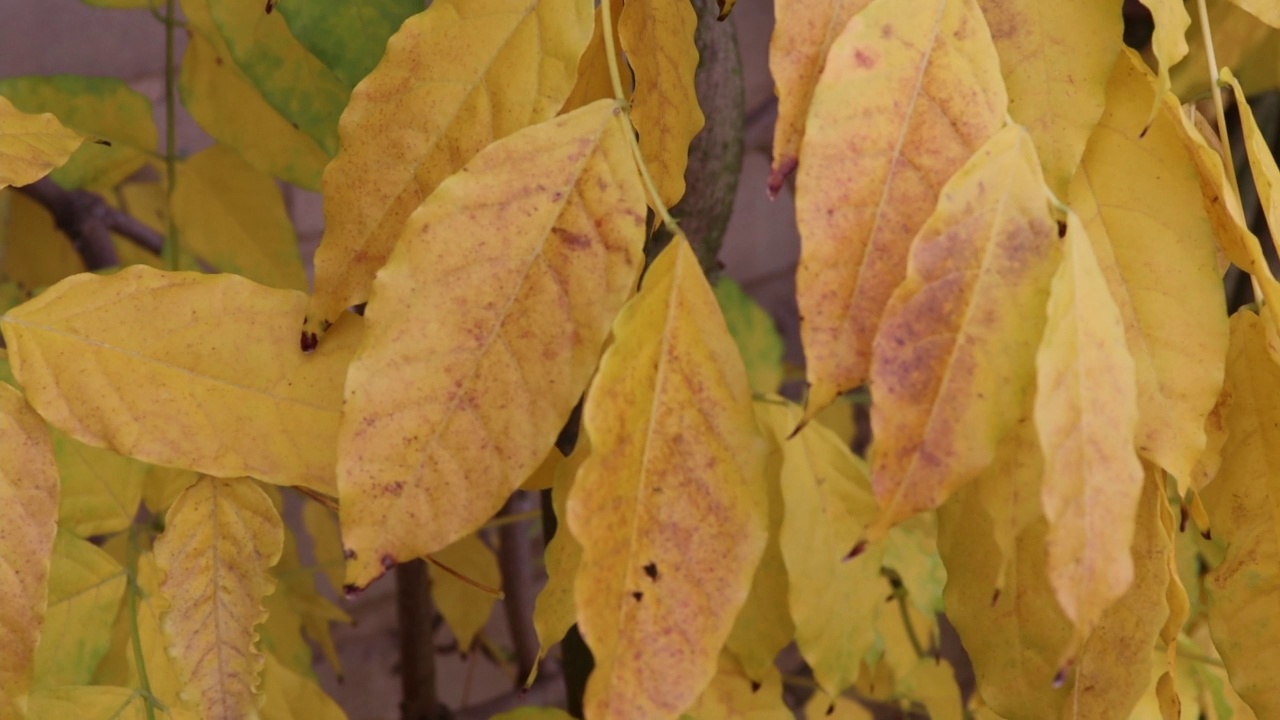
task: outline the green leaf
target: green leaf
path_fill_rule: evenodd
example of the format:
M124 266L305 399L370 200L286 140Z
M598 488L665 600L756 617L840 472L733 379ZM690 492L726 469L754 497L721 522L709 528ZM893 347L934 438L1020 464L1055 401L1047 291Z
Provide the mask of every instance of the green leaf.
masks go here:
M747 370L749 384L754 392L764 394L777 392L783 380L783 365L784 343L769 314L731 278L721 277L714 284L714 293L730 332L741 354Z
M383 55L387 40L408 17L423 10L425 4L420 0L306 0L302 2L281 2L277 7L298 42L332 70L342 80L352 87L373 69Z

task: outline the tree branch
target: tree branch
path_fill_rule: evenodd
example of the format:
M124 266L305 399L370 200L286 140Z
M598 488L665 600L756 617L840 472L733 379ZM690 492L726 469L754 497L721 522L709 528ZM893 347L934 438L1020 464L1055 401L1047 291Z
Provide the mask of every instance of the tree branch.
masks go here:
M529 706L540 706L563 707L565 700L565 686L558 672L545 672L539 676L532 686L526 690L517 689L488 701L456 711L453 716L453 720L489 720L493 715L520 707Z
M434 612L430 594L430 580L425 562L419 559L398 565L395 570L397 586L397 608L400 627L400 652L402 691L401 720L436 720L442 716L436 686L435 653L432 622Z
M47 177L16 189L48 209L53 216L58 227L69 239L89 270L97 270L113 266L119 262L110 233L115 232L158 256L163 245L163 237L135 218L110 206L98 195L82 190L66 190Z
M504 595L504 608L517 664L517 687L523 684L537 661L540 646L532 621L535 596L532 552L528 525L522 522L505 523L498 528L499 538L498 558ZM534 508L537 503L537 496L517 491L507 503L502 515L518 515Z

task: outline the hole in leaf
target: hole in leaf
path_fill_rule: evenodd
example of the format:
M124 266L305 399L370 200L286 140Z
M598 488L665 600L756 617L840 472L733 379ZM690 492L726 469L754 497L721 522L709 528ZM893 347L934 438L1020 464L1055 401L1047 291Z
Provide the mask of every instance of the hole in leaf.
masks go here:
M659 572L657 566L653 561L644 566L644 571L649 578L654 581L658 580Z
M638 602L642 599L644 593L637 591L632 593L633 599Z

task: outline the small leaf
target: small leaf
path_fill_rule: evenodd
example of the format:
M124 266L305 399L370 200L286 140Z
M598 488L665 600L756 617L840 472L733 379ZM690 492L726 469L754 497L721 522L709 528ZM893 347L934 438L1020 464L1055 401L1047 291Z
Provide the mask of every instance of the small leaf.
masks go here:
M163 621L170 652L183 680L182 698L210 720L242 720L256 712L259 680L263 659L256 647L256 626L268 617L261 603L274 584L267 571L281 558L284 526L266 494L248 479L219 479L206 477L183 493L166 515L166 528L155 544L156 563L164 574L160 588L171 604Z
M602 5L598 5L596 9L592 35L578 63L575 83L564 104L561 115L601 99L615 99L604 43ZM634 76L622 53L621 42L618 36L618 18L624 2L612 2L609 7L612 15L613 45L615 52L615 62L619 72L621 85L624 90L632 88L634 84Z
M1231 85L1239 113L1245 148L1258 197L1272 237L1280 237L1280 169L1263 132L1259 127L1240 84L1229 68L1224 68L1222 78ZM1273 10L1280 17L1280 3Z
M593 449L579 471L567 504L568 526L583 549L575 591L579 628L596 661L583 701L591 718L675 718L697 699L715 674L718 654L746 597L767 537L763 484L764 444L755 425L745 371L695 255L683 236L677 236L648 268L642 288L614 322L614 342L605 353L584 405L583 425Z
M49 575L48 606L35 659L35 682L38 687L88 684L110 644L112 625L121 603L127 580L123 567L103 551L89 542L62 531L55 540Z
M752 720L793 720L794 716L783 700L782 680L778 670L770 663L758 676L747 673L730 653L721 653L718 669L709 686L692 706L684 712L698 720L738 720L746 717Z
M11 190L0 191L10 196L9 226L2 259L4 276L28 288L40 288L51 285L68 276L85 271L84 261L68 237L59 230L51 213L42 205L25 195Z
M495 142L446 183L414 214L387 266L380 272L366 316L365 340L348 374L339 450L339 480L344 543L355 555L348 561L348 582L362 588L385 571L385 564L435 552L478 528L536 468L555 441L590 378L614 316L632 291L641 266L644 223L642 191L617 109L605 100ZM420 307L438 308L424 324Z
M1155 57L1158 71L1154 98L1142 129L1150 125L1165 95L1171 88L1170 69L1186 56L1189 49L1185 34L1192 21L1183 0L1139 0L1151 13L1154 26L1154 30L1151 40L1151 50Z
M65 127L51 113L27 114L17 110L8 99L0 96L0 181L0 189L13 185L21 186L32 183L68 161L72 154L82 143L84 137Z
M455 637L460 652L469 652L476 635L486 624L496 601L495 597L430 564L428 568L431 579L431 592L434 603ZM434 559L463 576L492 588L501 588L501 576L495 554L473 533L433 554Z
M784 343L770 315L732 279L725 276L715 281L714 290L718 304L746 366L751 387L754 392L765 394L776 393L780 387L783 379L782 359L785 350Z
M83 538L99 535L107 535L125 530L133 524L150 466L111 451L86 445L69 437L54 429L51 434L61 482L61 494L59 508L59 527Z

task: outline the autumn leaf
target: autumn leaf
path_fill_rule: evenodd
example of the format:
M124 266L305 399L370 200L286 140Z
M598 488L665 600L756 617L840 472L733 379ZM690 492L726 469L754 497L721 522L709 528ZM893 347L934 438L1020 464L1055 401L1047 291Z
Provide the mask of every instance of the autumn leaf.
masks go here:
M877 0L852 19L833 45L812 99L796 183L796 215L802 241L796 283L809 386L805 417L811 418L840 393L867 380L874 338L888 298L905 276L909 242L933 211L941 185L1005 122L1007 101L996 52L975 0L938 0L926 11L901 12L902 6L890 0Z
M569 528L583 549L575 590L579 628L596 661L583 698L587 715L594 718L675 718L696 700L715 675L718 654L746 597L767 536L763 479L764 445L755 424L745 371L696 258L684 237L678 235L649 268L638 296L624 308L613 327L614 342L605 353L584 405L583 425L593 450L580 469L566 508Z
M497 598L480 590L433 564L429 566L432 599L454 636L460 652L469 652L477 633L485 626ZM497 561L493 552L473 533L433 554L433 559L464 576L492 588L501 588L501 577Z
M262 692L264 700L261 710L261 720L346 720L346 715L338 704L326 694L314 679L306 677L287 668L273 656L266 654L262 680Z
M149 465L107 450L83 444L54 429L51 435L61 483L61 494L59 506L59 527L84 538L96 535L107 535L125 530L134 523Z
M336 592L342 590L344 559L337 516L331 511L317 502L307 502L303 508L303 518L304 526L311 541L313 556L320 570L327 580L332 590Z
M1231 0L1229 1L1253 15L1273 28L1280 28L1280 6L1272 0Z
M520 484L520 489L529 492L534 492L551 489L560 465L564 462L565 458L556 447L549 449L539 466Z
M21 394L7 385L0 384L0 500L0 564L7 569L0 577L0 644L5 649L0 655L0 715L22 717L27 705L26 696L32 685L35 657L48 595L47 582L55 538L58 496L58 476L45 424L23 399Z
M304 332L321 335L345 307L367 300L374 275L387 260L411 213L446 179L492 142L556 115L573 86L577 61L591 34L591 5L577 0L489 0L465 2L441 0L409 20L390 38L383 61L353 92L340 126L341 150L325 172L324 185L326 230L315 257L316 289L304 323Z
M868 530L869 539L879 538L888 528L915 513L934 508L993 461L998 441L1015 426L1017 416L1009 409L1021 407L1034 382L1033 361L1045 318L1028 308L1043 307L1058 258L1057 242L1032 138L1017 125L1009 125L983 146L942 189L937 208L912 243L906 277L888 301L874 345L871 369L871 421L876 443L871 462L871 482L881 505L877 520Z
M265 288L238 276L163 272L135 265L112 276L76 275L0 318L14 372L34 407L52 424L75 439L151 463L187 468L219 476L250 475L273 483L302 485L334 495L334 463L343 377L361 331L361 320L349 315L319 353L307 357L297 351L296 318L307 301L301 292Z
M1280 45L1277 30L1264 23L1229 0L1208 0L1207 7L1214 45L1216 66L1229 67L1251 93L1262 93L1280 86ZM1208 71L1209 65L1198 13L1192 16L1192 23L1187 34L1189 51L1185 58L1171 70L1172 91L1185 102L1189 102L1209 91L1211 80Z
M1192 21L1183 0L1139 0L1151 13L1154 29L1151 41L1151 49L1156 59L1157 71L1154 97L1150 105L1146 121L1143 125L1144 130L1152 123L1165 94L1171 90L1170 69L1186 56L1189 49L1185 34Z
M590 438L581 435L572 453L557 469L551 492L552 505L559 524L556 531L546 546L544 557L547 581L535 600L532 622L540 644L539 657L545 656L550 647L563 639L577 619L574 590L583 547L573 536L565 520L567 500L580 466L590 454ZM532 684L537 671L537 666L526 681L526 687Z
M27 196L12 190L4 190L0 192L9 195L9 220L3 256L0 260L5 277L29 288L40 288L54 283L68 276L85 270L84 261L57 226L52 214L43 206Z
M423 9L423 3L418 0L380 0L376 2L348 2L344 0L310 0L306 2L280 2L277 7L295 39L349 86L354 86L370 72L382 57L388 38L410 17Z
M62 531L55 538L49 574L48 604L35 657L35 682L37 687L89 684L99 663L110 644L112 623L116 616L126 587L126 576L123 568L105 552L89 542Z
M566 100L561 112L565 113L587 105L597 100L615 98L604 40L603 5L597 5L595 13L595 18L591 37L578 63L575 83ZM635 80L630 66L621 54L621 42L618 36L618 18L624 2L611 2L610 6L615 62L624 92L633 88Z
M412 218L387 266L380 273L366 315L364 342L348 373L338 466L343 542L355 554L348 562L347 582L362 588L385 571L387 564L434 552L477 529L535 469L554 442L590 378L614 315L632 292L641 263L644 223L642 191L618 111L605 100L496 142L469 163L465 171L445 182ZM418 308L440 308L425 322ZM540 169L535 178L527 170L536 163Z
M152 694L168 707L176 709L188 707L181 696L184 685L175 658L169 654L169 643L162 626L162 619L170 607L170 601L161 592L162 573L152 552L144 552L137 556L135 587L126 592L136 592L138 596L136 601L137 645L132 635L133 618L126 619L130 624L129 646L125 655L128 666L128 685L139 687L141 674L144 668Z
M1274 155L1270 149L1266 136L1259 127L1245 95L1244 90L1229 68L1223 68L1222 79L1231 85L1238 108L1245 148L1258 197L1272 237L1280 237L1280 172ZM1273 11L1280 17L1280 4Z
M805 705L803 717L806 720L873 720L874 716L866 707L851 699L839 696L833 697L820 690L816 690Z
M266 494L249 480L205 478L183 493L166 515L166 528L155 544L155 561L164 575L159 588L171 605L163 620L164 633L183 682L182 698L211 720L255 718L259 701L257 695L263 659L256 647L256 626L268 617L261 601L274 585L267 571L281 556L284 526Z
M33 694L27 720L63 720L74 717L78 720L148 720L148 699L136 689L105 686L64 686L42 689ZM196 716L181 708L169 708L163 716L168 720L197 720Z
M731 653L721 653L717 672L710 684L686 714L698 720L793 720L794 716L783 700L782 691L782 681L779 671L771 663L759 678L744 671Z
M36 115L20 112L6 97L0 96L0 189L13 185L21 186L34 182L67 161L83 141L83 136L63 126L53 114L45 113Z

